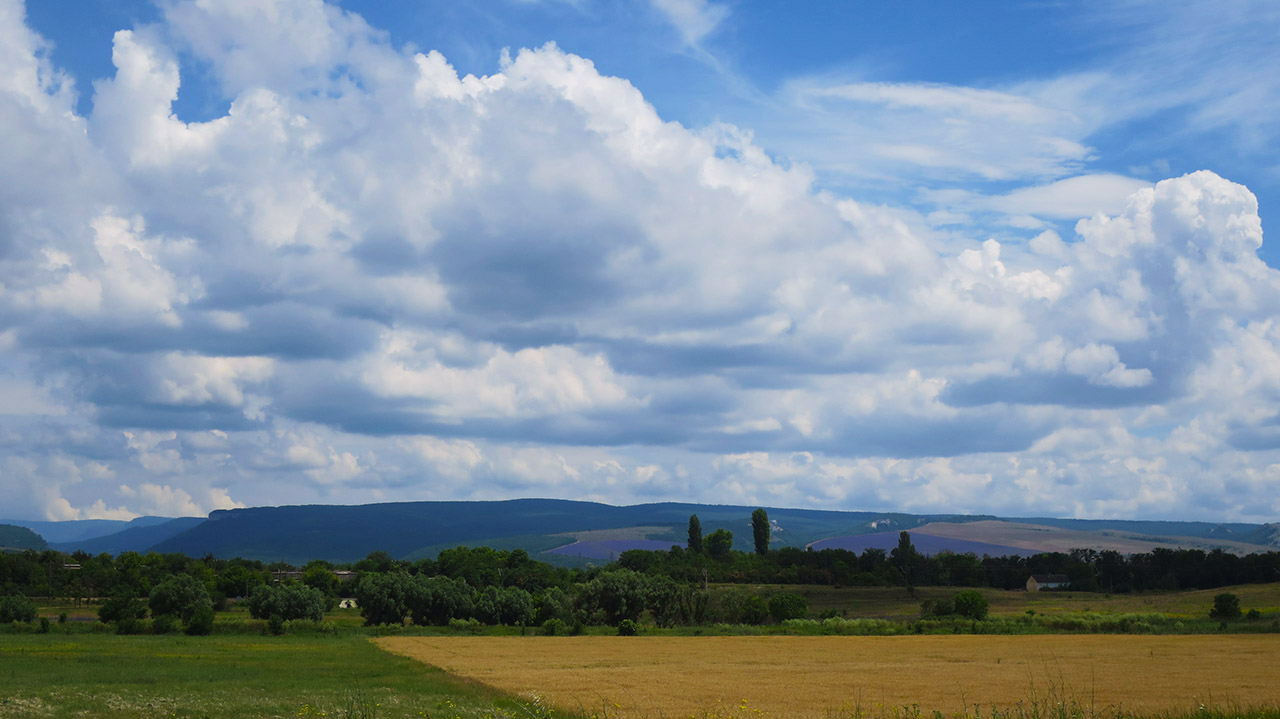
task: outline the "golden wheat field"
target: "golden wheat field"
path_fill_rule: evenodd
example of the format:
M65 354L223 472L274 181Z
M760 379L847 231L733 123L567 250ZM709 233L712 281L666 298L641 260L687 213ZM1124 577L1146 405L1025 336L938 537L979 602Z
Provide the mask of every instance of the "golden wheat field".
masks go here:
M1198 703L1254 705L1274 705L1280 698L1280 637L1263 635L1129 636L958 636L838 637L387 637L374 640L383 648L525 698L536 697L553 706L586 714L601 712L620 718L757 714L784 717L826 717L858 709L877 715L887 708L913 705L950 714L978 705L1007 707L1052 695L1101 710L1115 707L1138 711L1192 710Z

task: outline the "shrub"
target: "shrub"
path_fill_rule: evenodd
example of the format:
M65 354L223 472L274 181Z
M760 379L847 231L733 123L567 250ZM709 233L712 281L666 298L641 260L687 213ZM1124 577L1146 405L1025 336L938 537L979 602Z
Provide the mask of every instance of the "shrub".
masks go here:
M955 605L952 599L929 599L922 602L920 615L922 618L937 617L944 617L952 615L956 613Z
M542 625L540 633L544 636L551 636L564 635L568 633L568 628L564 621L557 618L553 618L545 621Z
M559 587L549 587L538 597L535 621L542 624L551 619L569 620L573 613L573 607L572 598Z
M527 591L514 587L505 588L489 586L476 599L474 612L477 619L487 624L496 625L526 625L533 619L533 598Z
M605 623L616 626L625 619L637 620L646 608L653 590L652 583L647 576L631 570L620 569L602 572L593 579L582 586L578 599L582 609L588 613L599 611L603 614Z
M383 624L402 625L409 610L407 602L410 581L407 574L398 573L375 573L363 575L355 587L355 597L366 625L371 626Z
M746 598L742 605L741 618L742 623L758 625L763 624L768 620L769 614L769 607L761 597L755 595L751 595Z
M258 585L251 591L248 603L250 615L258 619L268 619L273 616L280 616L283 621L300 620L322 621L327 602L325 594L320 590L304 584L286 584L276 586Z
M630 619L625 619L620 622L618 626L618 636L637 636L637 626L636 622Z
M1210 618L1224 621L1238 619L1241 615L1241 611L1239 599L1237 596L1231 593L1222 593L1215 596L1213 602L1213 607L1208 614Z
M957 615L970 619L981 620L987 617L989 610L989 601L982 593L975 590L966 590L957 593L953 598L954 610Z
M98 612L99 618L103 623L131 620L135 621L145 616L147 609L146 604L130 589L126 587L118 590L108 599L103 603Z
M282 636L285 632L285 621L280 614L271 614L268 620L268 631L274 636Z
M40 617L39 629L39 633L46 634L50 632L51 624L50 620L46 617Z
M803 596L792 593L784 592L773 595L768 602L769 612L775 620L780 623L789 619L802 619L808 614L808 602Z
M151 628L153 634L167 634L172 633L178 629L178 620L175 616L168 614L163 614L153 617Z
M479 634L483 632L484 626L481 622L474 618L467 619L449 619L448 626L451 630L461 633Z
M23 595L0 597L0 623L20 622L29 623L36 621L37 607Z
M189 624L197 611L207 608L212 613L212 600L208 589L204 583L189 575L177 573L152 589L148 603L153 616L169 614L179 617L185 624Z
M186 624L185 631L186 635L199 636L207 635L212 632L215 616L211 601L210 603L197 605Z
M443 576L427 577L419 575L410 581L406 589L406 603L414 624L443 626L453 619L466 619L472 616L474 609L474 590L463 580Z

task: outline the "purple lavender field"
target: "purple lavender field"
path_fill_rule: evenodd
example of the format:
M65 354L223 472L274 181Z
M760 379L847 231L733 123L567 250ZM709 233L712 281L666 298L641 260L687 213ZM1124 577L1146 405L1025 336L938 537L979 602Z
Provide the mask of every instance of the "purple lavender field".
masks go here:
M617 540L590 540L577 542L546 551L546 553L594 559L611 560L616 558L624 551L632 550L667 551L671 546L679 544L675 542L645 539L619 539Z
M920 554L932 555L945 551L956 553L973 553L980 556L985 554L993 556L1009 555L1032 556L1038 552L1034 550L995 544L934 536L912 532L911 536L912 544ZM825 549L844 549L858 553L870 548L877 548L889 551L897 547L900 532L892 531L827 538L814 542L810 545L814 551Z

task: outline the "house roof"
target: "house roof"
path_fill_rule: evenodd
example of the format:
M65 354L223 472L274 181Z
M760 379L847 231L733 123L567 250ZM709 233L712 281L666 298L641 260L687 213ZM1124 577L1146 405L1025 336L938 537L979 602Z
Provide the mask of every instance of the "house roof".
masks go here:
M1070 581L1066 575L1058 574L1034 574L1031 578L1040 584L1047 583L1066 583Z

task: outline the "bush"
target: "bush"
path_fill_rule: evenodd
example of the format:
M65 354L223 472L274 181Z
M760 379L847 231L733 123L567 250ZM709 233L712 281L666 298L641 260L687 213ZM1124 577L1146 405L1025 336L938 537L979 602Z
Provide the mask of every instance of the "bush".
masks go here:
M451 619L448 623L448 627L455 632L462 633L479 634L483 632L484 626L481 622L474 618L467 619Z
M802 619L808 614L808 602L802 595L784 592L776 594L770 598L768 606L769 612L775 620L780 623L789 619Z
M285 632L285 621L280 614L271 614L268 620L268 630L272 636L282 636Z
M419 575L410 581L406 590L406 603L414 624L444 626L454 619L467 619L472 616L474 609L474 589L463 580L441 576L427 577Z
M533 598L527 591L514 587L505 588L490 586L480 593L476 600L474 610L475 618L486 624L520 626L526 625L532 620L534 612Z
M989 610L989 601L982 593L975 590L966 590L957 593L953 599L954 611L958 616L981 621L987 617Z
M747 624L760 625L765 623L769 616L769 607L762 598L756 595L751 595L746 598L742 605L740 618L743 624Z
M20 622L29 623L36 621L37 607L23 595L0 597L0 623Z
M252 589L248 602L250 614L255 619L268 619L273 616L280 616L283 621L300 620L322 621L327 602L326 595L320 590L304 584L285 584L276 586L258 585Z
M1213 606L1209 613L1210 618L1224 621L1236 619L1240 618L1241 614L1240 602L1238 597L1231 593L1222 593L1215 596Z
M210 603L199 605L195 608L190 618L186 623L185 632L187 635L198 636L208 635L212 632L215 616L211 601Z
M145 616L147 609L146 604L130 589L126 587L116 591L112 596L103 603L98 612L99 618L103 623L129 621L136 621Z
M46 634L50 632L51 624L50 620L46 617L41 617L39 625L39 633Z
M616 627L623 620L637 620L646 608L653 590L653 584L647 576L631 570L621 569L604 571L582 586L578 600L582 609L589 614L599 611L603 614L605 623Z
M212 615L212 600L208 589L202 582L187 574L176 574L152 589L148 603L153 616L169 614L179 617L188 626L197 612L207 608Z
M921 618L938 617L944 617L952 615L956 613L955 606L952 599L931 599L921 602Z
M545 621L542 625L540 633L544 636L549 636L566 635L568 632L568 627L565 622L557 618L553 618Z
M178 628L178 620L175 616L167 614L164 614L153 617L151 628L153 634L167 634L175 632Z
M407 604L410 580L407 574L398 573L375 573L362 576L355 589L355 597L366 625L371 626L383 624L402 625L409 609Z
M636 622L630 619L625 619L620 622L618 626L618 636L637 636L637 626Z

